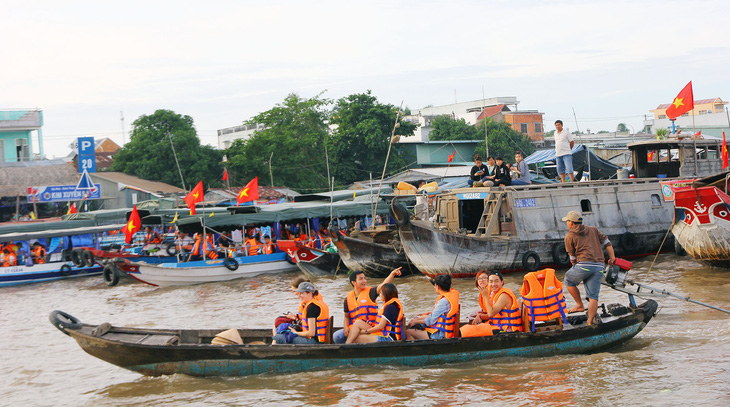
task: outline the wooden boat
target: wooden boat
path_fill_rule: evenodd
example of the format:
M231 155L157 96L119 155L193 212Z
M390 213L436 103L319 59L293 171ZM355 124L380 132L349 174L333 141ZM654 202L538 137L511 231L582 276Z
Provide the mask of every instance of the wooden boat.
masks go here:
M146 375L155 376L181 373L193 376L244 376L265 373L289 373L345 367L354 368L365 366L417 367L504 357L541 357L564 354L589 353L610 348L628 340L640 332L656 313L657 303L652 299L641 305L617 308L616 316L602 316L602 323L586 326L584 322L575 325L563 325L562 329L532 333L499 333L494 336L432 340L401 341L366 344L323 344L305 345L283 344L271 345L271 329L239 329L244 345L212 345L211 340L224 329L155 329L118 327L105 323L98 325L84 324L74 317L60 311L51 312L49 319L54 326L77 341L83 350L93 356L120 367Z
M410 262L402 248L395 228L391 225L385 225L375 229L361 231L348 235L343 235L336 226L332 226L328 231L344 264L352 271L362 271L367 277L384 278L388 276L393 269L401 267L403 275L409 275L418 274L418 269Z
M533 271L545 265L568 267L569 261L563 242L568 228L561 218L573 209L583 214L584 224L597 227L610 238L617 256L636 257L654 253L672 247L673 241L671 237L661 246L665 236L671 225L673 207L662 200L658 175L681 176L693 176L696 171L711 171L721 165L718 155L706 154L706 158L692 154L695 149L692 141L666 140L634 143L628 146L634 154L634 169L638 178L495 188L461 188L437 195L436 210L433 220L411 219L404 206L394 202L390 207L399 227L400 240L410 261L423 273L430 277L440 274L450 274L456 277L472 277L480 270L524 270ZM647 151L667 151L667 161L647 162ZM715 140L698 140L697 143L707 150L721 148ZM679 160L672 159L675 149Z
M287 253L278 252L272 254L226 258L220 258L212 260L151 264L140 262L130 262L137 268L130 271L125 271L128 275L140 281L159 287L189 285L213 282L226 281L269 273L276 273L297 270L296 266L287 261Z
M349 271L342 261L338 253L315 248L311 248L299 243L293 253L293 257L296 264L302 273L311 278L339 274L347 274Z
M726 171L712 176L683 183L680 187L670 185L672 193L665 193L665 199L674 201L674 221L672 225L672 232L678 244L678 254L682 254L682 249L696 260L709 265L730 268L730 195L727 188L730 183L730 172Z

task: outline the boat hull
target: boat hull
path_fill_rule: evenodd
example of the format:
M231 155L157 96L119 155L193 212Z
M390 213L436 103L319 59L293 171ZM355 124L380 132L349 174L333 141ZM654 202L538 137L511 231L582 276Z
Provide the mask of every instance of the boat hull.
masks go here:
M348 270L340 258L339 254L317 249L313 249L305 247L299 247L294 254L296 264L300 271L309 277L318 277L339 274L347 274Z
M331 231L332 240L335 245L342 260L349 270L354 271L362 271L367 277L376 278L385 278L395 269L400 267L403 275L413 275L419 273L418 269L410 262L402 248L398 252L392 244L383 244L368 241L354 237L344 236L337 231Z
M507 357L541 357L565 354L593 352L609 348L628 340L640 332L656 312L657 303L651 300L621 317L613 317L607 322L557 331L534 333L505 333L487 337L445 339L439 340L401 341L368 344L262 345L250 344L226 346L207 345L218 330L199 331L167 330L159 343L177 336L181 344L163 345L145 345L129 334L135 331L127 327L125 333L130 343L105 338L107 334L97 337L90 335L95 326L85 325L79 329L62 328L63 332L75 339L82 349L91 355L123 368L146 375L155 376L181 373L193 376L244 376L265 373L290 373L344 367L377 366L416 367ZM252 335L248 330L239 330L245 341L255 339L248 336L265 335L269 330L260 330ZM151 330L138 330L138 338L155 332ZM197 343L185 343L189 340Z
M701 262L712 266L726 268L730 268L730 196L715 186L675 191L675 214L672 232L677 241L688 255Z
M0 267L0 287L57 280L64 279L98 275L103 271L103 266L96 264L91 267L78 267L69 262L52 262L54 263L36 264L29 266L22 265L16 266ZM65 265L71 268L67 271L62 271L61 267Z

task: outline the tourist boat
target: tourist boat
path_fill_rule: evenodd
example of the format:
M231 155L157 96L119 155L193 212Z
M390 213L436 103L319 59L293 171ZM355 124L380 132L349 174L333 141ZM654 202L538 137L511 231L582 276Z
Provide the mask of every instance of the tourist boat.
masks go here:
M728 189L730 182L730 172L726 171L712 176L695 180L691 180L678 184L668 184L666 188L665 199L673 201L675 209L672 227L672 232L678 244L678 250L681 254L682 250L696 260L709 265L730 268L730 195Z
M402 248L394 225L380 225L373 229L358 231L349 235L343 235L336 226L330 227L329 233L333 243L337 248L339 256L350 271L362 271L367 277L378 278L386 278L392 270L400 267L404 276L418 274L418 269L410 262Z
M597 227L611 239L617 256L636 257L671 248L674 242L670 235L662 245L671 224L673 207L662 199L660 181L670 177L690 178L698 174L718 172L721 165L719 153L721 146L718 140L686 140L670 139L646 141L628 144L633 156L633 169L637 178L602 180L572 183L489 188L459 188L437 195L436 212L432 220L411 219L404 206L394 201L390 206L399 228L400 240L409 259L421 272L431 277L441 274L450 274L456 277L472 277L480 270L535 270L545 265L567 267L570 263L563 244L568 226L561 220L571 209L583 213L584 224ZM649 151L653 160L647 160Z
M85 352L114 365L149 376L180 374L195 376L243 376L267 373L291 373L345 367L416 367L509 357L543 357L556 355L595 352L613 347L632 338L640 332L656 313L657 303L651 299L637 307L630 294L631 306L608 307L614 315L601 316L603 322L587 326L584 322L562 325L559 329L533 332L496 333L492 336L430 340L410 340L364 344L271 344L271 329L238 329L243 345L212 345L211 340L224 329L159 329L119 327L104 323L97 325L84 324L76 318L60 311L53 311L49 317L52 324L75 340ZM330 336L333 329L330 325L328 332Z
M293 259L300 271L307 276L311 278L325 276L330 276L340 274L347 274L349 270L342 261L338 253L326 250L308 247L299 242L292 254Z

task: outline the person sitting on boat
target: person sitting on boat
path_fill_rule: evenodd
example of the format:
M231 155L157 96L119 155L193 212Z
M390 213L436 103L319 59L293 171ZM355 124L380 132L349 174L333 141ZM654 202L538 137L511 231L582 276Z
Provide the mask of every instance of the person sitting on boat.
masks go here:
M377 315L374 326L367 322L361 319L355 320L351 327L346 343L361 343L388 342L396 340L401 340L403 335L403 329L402 322L404 313L402 304L398 298L398 291L395 285L391 283L386 283L381 286L380 294L383 304Z
M206 241L204 243L202 234L196 234L196 241L189 256L187 261L195 261L204 260L204 257L208 258L212 260L216 259L218 256L213 247L210 243Z
M582 225L583 219L582 214L576 211L570 211L562 220L566 222L569 230L564 239L566 250L570 257L572 267L566 272L564 282L577 305L567 311L569 313L586 311L577 286L583 281L589 303L587 325L592 324L597 313L599 292L603 275L604 260L603 249L605 248L609 256L608 264L612 266L616 260L612 244L605 234L601 232L595 227Z
M333 333L333 341L336 343L345 343L355 322L361 320L372 326L376 324L378 306L377 303L377 298L381 291L383 286L392 282L395 277L401 275L401 267L393 270L383 282L374 289L367 285L367 279L362 270L350 272L349 281L354 289L348 293L344 301L344 328Z
M226 257L236 257L237 253L235 248L231 240L225 234L221 233L218 242L219 251Z
M14 252L7 246L5 246L2 251L2 255L0 257L1 262L2 260L2 266L4 267L15 266L17 265L17 258Z
M44 247L38 242L34 242L31 248L31 256L35 264L45 264L46 251Z
M498 156L496 160L497 169L495 171L494 186L511 186L511 181L510 170L506 165L502 157Z
M194 244L194 240L188 235L184 232L179 232L178 237L175 241L175 244L177 248L178 253L182 253L184 251L188 251L188 252L192 250Z
M475 317L473 324L477 324L488 321L491 325L500 330L506 332L523 332L520 308L518 301L512 290L504 286L504 281L501 272L497 271L491 271L487 273L480 272L477 277L477 281L479 288L479 303L481 310ZM486 284L478 278L486 278Z
M154 244L158 244L162 243L162 240L160 236L152 227L148 226L146 227L145 228L145 236L144 243L145 245Z
M483 182L488 174L488 169L483 163L481 158L479 154L474 155L474 161L475 165L471 168L470 173L470 178L467 182L469 187L473 187L476 182Z
M409 329L406 330L406 337L408 340L417 339L433 339L452 338L456 337L459 327L459 322L456 317L459 312L459 292L451 288L452 282L451 275L445 274L437 277L431 281L438 295L433 311L429 313L420 314L408 323ZM425 326L425 330L421 329L419 325Z
M276 252L276 245L271 241L271 237L269 235L265 235L264 237L264 241L261 250L262 254L271 254L275 252Z
M244 248L245 254L246 252L248 256L253 256L258 254L259 252L260 243L259 236L257 235L251 235L253 236L245 240L245 250Z
M512 185L531 185L531 180L528 166L523 157L521 152L517 151L515 154L516 163L513 169L516 175L516 179L512 180Z
M329 309L325 302L316 298L319 293L311 282L302 282L295 291L302 302L305 303L304 310L304 314L302 320L301 331L293 330L288 331L296 335L288 342L282 332L273 336L273 343L313 344L326 342L325 334L329 320Z

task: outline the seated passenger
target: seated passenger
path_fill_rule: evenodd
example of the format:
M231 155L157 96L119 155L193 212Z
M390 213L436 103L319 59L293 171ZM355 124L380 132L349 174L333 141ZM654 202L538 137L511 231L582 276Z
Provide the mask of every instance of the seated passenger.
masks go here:
M31 256L35 264L45 264L46 251L44 247L40 243L36 242L32 244L31 252Z
M450 275L440 275L431 281L438 295L434 309L431 313L420 314L408 323L409 329L406 330L406 338L410 340L413 339L432 339L453 338L457 336L457 331L459 327L459 321L456 320L459 309L459 292L451 287L452 280ZM420 324L425 325L425 331L414 326Z
M152 227L149 226L145 227L145 236L144 243L145 245L150 244L159 244L163 241L162 240L158 233L157 233Z
M519 305L515 295L509 288L504 287L503 275L498 271L490 271L488 274L488 287L486 299L482 294L482 289L480 289L479 303L483 312L478 313L475 319L476 323L488 320L492 326L506 332L522 332L522 326L521 315Z
M504 162L503 157L497 157L496 160L497 168L495 171L494 186L511 186L511 181L510 170Z
M295 335L288 343L301 344L307 344L322 343L326 340L325 335L329 319L329 311L328 307L323 301L316 298L319 294L314 285L309 282L302 282L295 291L302 302L305 303L301 327L301 331L293 330L288 331ZM273 336L273 343L287 343L284 334L280 333Z
M402 321L403 315L403 306L398 297L398 292L396 286L390 282L382 285L380 293L381 298L384 303L378 313L375 326L373 326L361 319L356 320L350 328L346 343L361 343L388 342L402 339L403 331Z
M17 258L14 252L10 250L8 246L6 246L3 250L1 255L0 256L0 260L2 260L2 266L4 267L15 266L17 265Z
M177 248L178 253L181 253L185 251L191 251L194 244L194 240L184 232L179 232L178 237L175 241L175 244Z
M275 252L276 250L276 246L271 242L271 238L269 235L265 235L267 236L264 236L264 240L261 251L262 251L262 254L271 254Z
M528 166L523 157L521 152L515 152L515 157L516 163L513 169L517 177L512 180L512 185L531 185L531 180Z
M475 165L471 168L470 173L470 177L468 181L468 186L471 187L478 183L477 186L482 186L482 182L486 180L486 176L488 175L488 171L487 166L483 164L482 160L479 154L474 156L474 161Z
M205 258L215 259L218 257L212 245L208 241L204 242L202 234L196 234L196 241L189 256L187 261L194 261L205 260Z
M245 254L246 252L248 256L253 256L258 254L259 250L259 239L258 235L252 235L254 236L247 239L246 238L245 245L245 250L244 248Z

